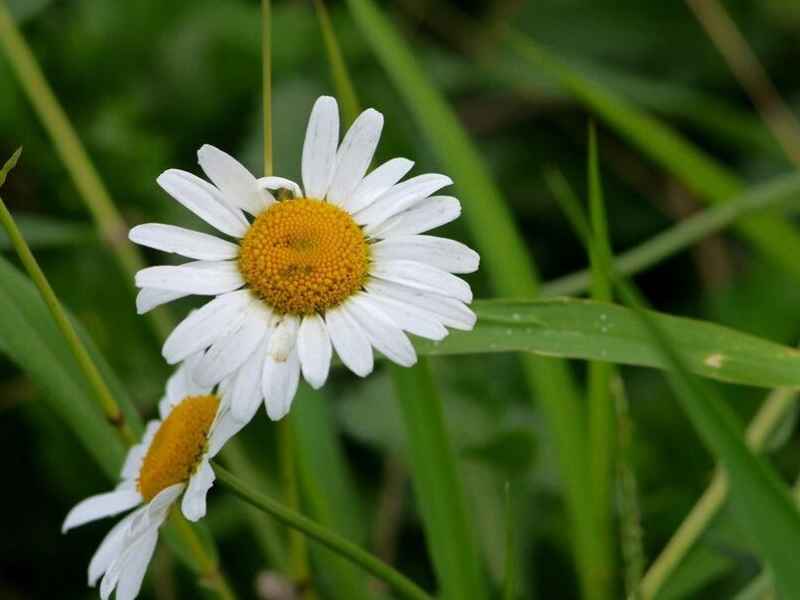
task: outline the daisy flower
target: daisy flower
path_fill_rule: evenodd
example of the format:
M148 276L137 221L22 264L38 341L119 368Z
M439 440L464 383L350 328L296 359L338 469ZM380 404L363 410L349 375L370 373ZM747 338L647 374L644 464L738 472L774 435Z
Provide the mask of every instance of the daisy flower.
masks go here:
M138 595L149 562L155 549L159 530L173 505L182 497L181 509L187 520L196 521L206 514L206 495L216 478L209 462L229 438L241 429L242 423L232 417L227 402L209 388L197 384L188 371L198 363L199 356L188 359L168 381L165 396L159 404L160 419L148 422L142 441L129 450L121 472L121 481L114 491L90 497L76 505L68 514L63 525L63 532L92 521L111 516L136 508L111 529L92 558L88 570L89 585L94 587L101 576L100 594L103 600L107 600L116 587L116 600L130 600Z
M402 366L415 364L416 352L405 332L436 341L446 337L447 327L470 330L476 318L467 305L472 299L470 285L455 275L477 270L479 254L457 241L422 234L459 217L461 208L457 198L432 194L453 183L446 175L424 174L400 182L414 164L405 158L390 159L367 174L383 128L383 115L371 108L361 113L339 144L339 110L333 97L320 97L314 105L306 132L301 165L303 187L279 176L256 179L245 167L221 150L205 144L198 152L199 163L211 182L184 171L169 169L158 178L159 185L181 204L233 241L169 225L147 224L132 228L129 239L139 244L195 260L184 265L147 267L136 274L138 312L191 294L215 297L177 326L162 347L167 362L176 363L197 352L205 351L193 374L201 384L210 385L225 380L230 387L233 416L248 422L263 397L269 417L278 420L289 411L301 374L316 389L327 379L333 350L350 370L363 378L373 370L373 348ZM283 190L278 199L270 191Z

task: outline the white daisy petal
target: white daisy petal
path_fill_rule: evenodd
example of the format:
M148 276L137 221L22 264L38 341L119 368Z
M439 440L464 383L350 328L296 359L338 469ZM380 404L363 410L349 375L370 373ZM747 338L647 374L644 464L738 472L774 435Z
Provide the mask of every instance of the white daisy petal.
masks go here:
M403 158L394 158L382 164L366 176L358 185L349 198L345 199L342 205L344 209L353 214L365 208L399 181L409 172L414 165L413 161Z
M371 275L389 281L424 290L434 294L449 296L468 303L472 301L472 291L466 282L452 274L437 268L419 262L406 260L383 260L371 265Z
M137 314L142 315L159 306L189 295L183 292L177 291L165 290L154 288L142 288L137 295L136 302Z
M383 115L374 109L367 109L359 115L347 132L340 146L337 154L335 171L327 195L327 200L342 207L362 180L371 162L379 141L383 125Z
M420 337L436 341L444 339L448 332L439 319L430 313L411 304L405 303L393 298L367 292L364 296L369 299L388 316L402 329Z
M324 199L333 175L336 162L336 153L339 137L339 122L338 107L335 99L324 95L316 101L312 110L307 129L302 154L302 175L303 185L307 196L313 198Z
M124 547L124 543L125 537L133 519L136 517L138 512L145 510L145 506L135 512L119 521L109 532L105 537L90 561L88 572L88 582L89 586L94 587L99 579L107 570L113 561L118 558Z
M207 459L203 458L196 471L191 477L183 496L181 507L182 513L189 521L195 522L204 517L206 513L206 498L208 490L211 488L215 480L215 474Z
M374 303L363 294L359 293L353 296L343 305L348 312L362 328L372 345L390 360L402 366L410 367L417 362L416 353L409 339L397 325Z
M221 191L230 205L240 208L255 216L261 213L274 201L271 196L256 184L256 178L243 165L230 155L213 146L205 144L198 151L198 161L203 170L209 178Z
M192 372L195 380L202 385L212 386L240 367L254 351L265 335L271 316L267 308L257 301L253 301L244 311L244 316L240 324L226 336L217 340L208 350Z
M62 534L71 529L96 520L115 515L130 509L142 502L142 498L138 491L127 489L123 489L89 497L78 504L68 513L62 527Z
M294 197L303 197L303 192L299 185L295 182L286 178L274 176L269 176L260 178L256 181L258 186L264 189L271 190L277 190L284 189L290 191Z
M474 327L476 320L475 314L461 301L388 281L374 279L367 282L366 287L367 291L377 296L390 298L417 308L448 327L463 330L470 330Z
M343 308L339 306L326 312L325 321L332 345L342 361L349 369L363 378L373 370L373 357L371 344L365 333L361 328Z
M229 407L221 410L209 435L208 448L205 458L206 461L213 459L227 442L243 428L246 423L234 417Z
M175 226L155 223L136 226L129 233L129 239L137 244L166 252L174 253L193 259L214 261L232 259L238 256L239 246L211 235Z
M235 261L198 261L177 266L158 266L148 267L137 272L135 278L137 287L146 288L155 288L188 294L205 295L214 295L232 291L242 287L245 283Z
M429 196L441 188L452 184L452 180L448 176L437 174L425 174L413 178L393 186L368 206L354 215L355 222L369 227L379 225L391 217L405 210L414 203Z
M129 547L126 563L120 574L116 589L116 600L134 600L139 594L146 571L155 549L158 538L158 528L144 535L134 546Z
M268 331L260 345L242 367L237 371L226 390L231 400L231 414L239 421L245 423L249 422L255 414L262 399L262 373L267 354L270 332Z
M230 236L239 238L243 236L248 227L246 219L221 201L200 179L190 173L171 168L157 178L158 184L176 200L200 218L220 231Z
M196 369L198 364L203 356L202 350L194 353L184 359L180 366L170 377L167 382L166 389L166 401L163 406L164 412L159 412L162 419L166 418L169 414L174 406L181 402L187 396L207 395L211 390L211 386L200 385L194 378L192 374ZM159 410L163 409L160 405Z
M245 309L253 300L249 290L242 290L216 297L201 308L191 313L175 328L167 339L162 349L162 354L169 364L174 364L209 346L216 340L226 335L240 323Z
M451 273L470 273L477 270L480 258L478 253L460 242L445 238L423 235L410 235L406 236L394 236L371 245L372 256L376 261L389 260L409 260L421 262Z
M150 420L147 424L140 443L131 447L127 454L121 473L122 479L130 479L137 476L143 459L156 432L161 422L160 420Z
M286 360L291 350L295 347L300 321L298 317L291 315L285 315L280 321L274 331L270 340L268 354L277 362L282 362Z
M365 229L365 233L375 238L383 238L404 235L410 235L422 233L448 223L458 218L461 213L461 204L456 198L449 196L432 196L414 204L405 211L388 219L378 226Z
M268 355L265 360L262 378L263 394L268 417L274 421L282 419L289 411L299 383L300 365L295 347L285 360L280 362Z
M318 315L304 316L299 329L297 341L298 354L304 378L313 388L318 389L325 383L329 370L332 352L331 342L323 319Z

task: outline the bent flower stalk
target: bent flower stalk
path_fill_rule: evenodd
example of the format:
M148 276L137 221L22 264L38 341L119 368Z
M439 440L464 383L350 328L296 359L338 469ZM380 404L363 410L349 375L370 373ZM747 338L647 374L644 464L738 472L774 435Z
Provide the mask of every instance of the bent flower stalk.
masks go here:
M277 421L288 413L301 375L316 389L327 380L333 349L349 369L363 378L373 370L373 348L403 367L415 364L417 355L405 332L433 340L444 339L448 327L470 330L476 317L467 305L473 300L470 285L454 275L477 270L479 254L457 241L420 234L458 218L461 208L456 197L432 195L453 181L441 174L423 174L401 182L414 163L404 158L391 159L367 174L383 128L383 114L369 108L358 117L339 145L339 115L335 99L323 96L316 101L309 120L302 155L302 186L281 176L257 179L231 156L209 145L198 151L199 164L212 183L184 171L169 169L157 179L162 188L189 210L234 241L169 225L147 224L132 228L129 239L139 244L195 260L179 266L154 266L136 274L138 312L143 313L161 304L192 294L215 297L178 324L163 346L163 355L171 365L202 352L191 373L201 385L212 386L222 382L230 394L232 415L244 423L252 418L263 398L269 417ZM283 190L276 198L270 191Z
M76 505L68 514L63 525L63 532L84 524L138 507L114 526L105 538L91 560L88 571L89 586L94 586L101 577L100 593L103 600L107 600L116 587L116 600L131 600L138 595L149 562L155 549L159 529L173 506L182 495L181 511L188 520L197 521L206 515L206 494L216 478L209 462L229 439L242 428L242 423L232 417L225 393L215 395L210 387L198 385L189 374L200 359L199 355L188 359L168 381L165 395L159 405L160 419L148 422L142 441L130 449L121 472L121 481L114 491L90 497Z

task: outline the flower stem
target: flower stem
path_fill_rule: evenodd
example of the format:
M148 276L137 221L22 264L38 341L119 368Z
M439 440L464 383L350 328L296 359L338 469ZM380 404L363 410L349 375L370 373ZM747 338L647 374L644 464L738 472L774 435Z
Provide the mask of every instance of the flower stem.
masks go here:
M262 78L263 100L263 124L264 146L264 176L271 176L273 172L272 118L272 88L271 65L271 44L272 40L271 25L271 0L262 0Z
M208 554L195 530L183 516L179 510L173 510L170 516L173 525L187 544L198 566L200 575L203 582L215 591L220 600L237 600L235 595L219 567L218 563Z
M357 564L376 577L382 580L396 592L398 596L410 600L433 600L430 596L412 581L388 565L353 543L305 516L294 511L269 497L250 490L248 486L225 469L215 464L214 469L220 484L248 503L271 515L286 525L297 530Z
M0 0L0 43L19 82L33 106L84 202L92 216L101 238L109 247L126 276L126 280L133 290L133 275L145 265L141 254L127 239L128 227L111 199L110 195L81 142L67 115L48 83L33 53L15 23L4 0ZM171 328L164 310L150 312L148 318L156 335L161 338L165 338Z

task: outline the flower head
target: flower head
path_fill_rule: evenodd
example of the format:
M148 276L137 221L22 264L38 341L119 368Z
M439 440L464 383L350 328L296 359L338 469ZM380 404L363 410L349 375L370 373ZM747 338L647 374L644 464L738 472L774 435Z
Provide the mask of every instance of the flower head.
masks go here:
M169 380L165 396L159 404L160 419L148 423L141 443L130 448L121 472L121 481L114 491L90 497L76 505L68 514L63 525L64 532L86 523L137 508L111 529L91 560L88 573L89 584L93 587L102 576L101 597L106 600L116 588L116 600L128 600L137 597L148 564L155 549L159 530L173 505L182 495L181 510L187 519L196 521L204 516L206 511L206 495L216 478L209 462L229 438L242 427L242 423L231 417L228 402L212 392L210 388L197 385L189 373L200 356L188 359Z
M200 165L212 184L186 171L168 170L157 181L178 202L234 241L168 225L150 224L133 227L129 237L136 243L195 259L183 265L149 267L136 274L139 312L190 294L215 297L177 326L164 344L163 355L172 364L198 352L204 353L192 374L204 385L223 384L230 393L233 416L246 422L253 416L263 397L269 417L279 419L289 411L301 374L316 389L326 381L334 348L344 365L362 377L373 370L373 348L400 365L411 366L417 357L406 332L437 341L447 336L447 328L472 329L476 318L467 305L473 299L469 285L453 274L477 270L479 255L458 241L421 234L458 218L461 209L457 198L431 195L453 182L445 175L425 174L400 182L414 164L405 158L391 159L367 174L383 127L383 116L372 108L361 113L339 144L339 110L333 97L320 97L315 104L308 124L302 156L302 186L281 177L256 178L232 157L209 145L198 151ZM277 200L270 191L284 190Z

